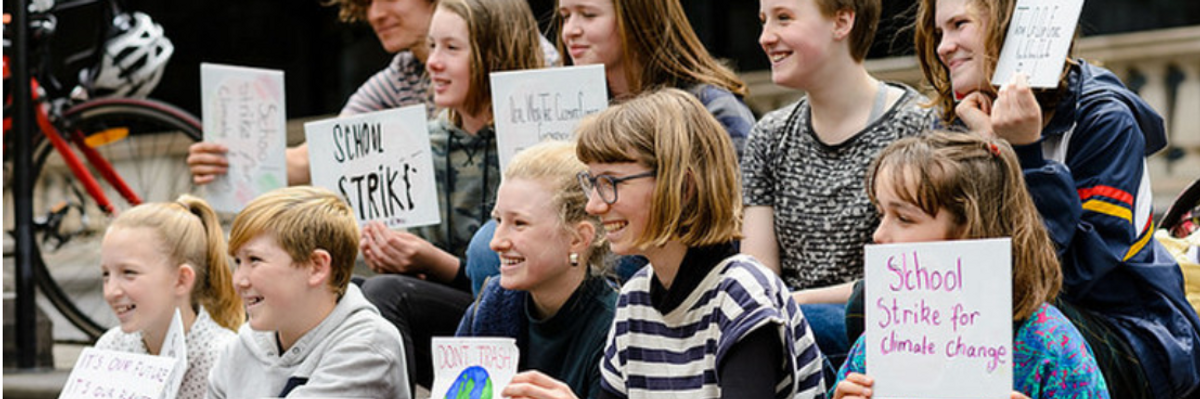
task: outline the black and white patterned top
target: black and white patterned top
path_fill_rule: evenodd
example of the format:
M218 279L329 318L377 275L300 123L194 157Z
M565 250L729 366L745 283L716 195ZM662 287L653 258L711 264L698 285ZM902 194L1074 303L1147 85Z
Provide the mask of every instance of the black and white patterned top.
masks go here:
M932 110L920 106L928 100L910 87L896 83L888 84L904 90L903 96L878 119L843 143L831 146L820 141L812 130L810 110L806 96L798 102L767 114L759 121L751 132L742 162L745 206L773 206L775 235L778 243L782 278L793 289L819 288L850 281L863 277L863 245L869 243L880 218L867 196L864 183L866 170L878 152L899 138L917 135L933 124Z

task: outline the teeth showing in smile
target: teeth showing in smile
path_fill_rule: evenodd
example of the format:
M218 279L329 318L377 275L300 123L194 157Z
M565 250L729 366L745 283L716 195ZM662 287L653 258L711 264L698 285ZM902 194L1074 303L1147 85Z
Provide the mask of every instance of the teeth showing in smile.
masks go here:
M254 305L262 301L264 299L260 296L256 296L254 297L248 297L243 299L245 305L250 306Z
M525 258L504 257L500 258L502 266L511 266L523 262Z
M624 221L613 221L611 222L604 222L604 228L609 232L613 232L622 229L629 223Z
M791 54L789 53L771 53L770 58L771 62L779 62Z
M136 305L122 305L114 307L114 312L118 314L124 313L132 310L136 308Z

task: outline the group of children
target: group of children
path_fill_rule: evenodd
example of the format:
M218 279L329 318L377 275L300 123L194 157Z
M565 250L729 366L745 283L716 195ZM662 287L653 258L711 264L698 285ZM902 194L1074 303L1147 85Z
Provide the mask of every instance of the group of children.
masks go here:
M362 89L346 109L365 110L364 98L425 102L444 110L430 125L444 223L410 233L357 223L346 203L327 190L300 186L273 191L253 201L235 218L227 243L211 208L189 195L171 203L141 205L116 218L101 248L106 298L121 321L96 346L157 355L175 308L182 313L191 358L180 397L410 397L412 384L430 385L430 336L445 335L516 337L522 371L499 393L512 398L724 397L871 398L861 333L864 244L1011 237L1013 245L1013 397L1179 398L1200 386L1198 318L1183 299L1181 274L1150 235L1148 188L1142 158L1165 145L1161 119L1109 72L1081 61L1068 60L1058 89L1033 90L1020 78L997 90L989 83L1015 0L921 0L914 29L918 60L933 91L929 100L908 86L875 80L862 66L882 8L878 0L762 0L762 45L777 84L806 91L804 98L757 121L741 101L746 86L701 47L677 0L558 0L558 50L570 64L604 64L611 106L582 120L573 143L542 143L519 154L502 174L497 165L487 73L554 64L525 0L344 0L343 17L369 20L387 49L412 65L385 73L398 81ZM198 143L188 157L197 183L209 180L227 165L219 146ZM349 281L358 255L378 274L359 286ZM307 167L307 158L291 157L289 149L289 170ZM379 90L388 87L411 91L407 97ZM288 179L302 185L306 173Z

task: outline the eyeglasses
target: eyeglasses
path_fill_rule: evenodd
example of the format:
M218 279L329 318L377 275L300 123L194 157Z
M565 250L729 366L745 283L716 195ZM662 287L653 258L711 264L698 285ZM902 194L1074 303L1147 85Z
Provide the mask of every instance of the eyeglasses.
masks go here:
M656 173L655 169L649 171L623 177L615 177L610 175L604 174L592 177L587 171L580 172L577 176L581 187L586 195L590 198L593 192L598 192L602 200L606 203L610 205L617 201L617 184L630 180L647 177L653 177Z

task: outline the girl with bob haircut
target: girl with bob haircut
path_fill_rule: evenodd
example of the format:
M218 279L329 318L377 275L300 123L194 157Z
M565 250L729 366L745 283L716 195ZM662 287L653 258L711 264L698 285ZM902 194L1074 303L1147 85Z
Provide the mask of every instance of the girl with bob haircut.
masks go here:
M491 100L489 74L493 72L542 68L545 63L540 47L537 26L527 2L523 0L439 0L428 30L426 66L436 105L447 110L429 124L442 219L442 224L412 229L408 232L391 230L378 221L363 227L361 250L368 266L381 275L369 278L362 286L365 296L402 332L413 378L412 383L428 386L432 383L431 337L453 335L464 311L472 300L470 281L466 276L463 258L470 239L490 213L488 207L500 182Z
M499 224L490 246L504 261L498 277L487 280L476 301L463 317L457 336L502 336L516 338L520 354L520 370L531 370L520 374L500 394L505 397L524 397L537 383L523 381L553 378L564 382L552 385L562 393L595 398L600 386L599 364L615 308L617 291L601 274L607 249L599 219L585 212L587 197L578 187L577 175L587 169L575 156L575 146L570 143L551 141L532 146L516 155L507 167L492 216Z
M601 366L601 397L719 397L730 398L819 397L824 389L819 352L804 319L781 279L751 256L737 254L735 241L741 238L740 186L735 153L721 126L694 96L674 88L644 94L586 118L578 127L577 157L589 167L578 179L588 197L587 212L600 217L613 252L622 255L642 255L650 262L623 285ZM640 356L636 353L704 353L684 359L669 356Z
M1153 236L1151 187L1144 159L1167 145L1162 118L1112 73L1082 60L1067 60L1056 88L1032 90L1021 76L997 91L990 83L1015 7L1016 0L922 0L919 4L913 41L923 73L935 90L934 104L941 113L941 124L961 124L970 130L1002 139L1012 144L1024 169L1035 169L1052 160L1069 169L1068 190L1029 181L1029 189L1057 248L1064 276L1064 290L1055 304L1073 321L1091 344L1114 398L1184 398L1200 387L1200 319L1186 300L1180 267Z
M1007 237L1012 238L1013 367L1013 398L1109 398L1106 382L1079 330L1051 303L1059 292L1063 278L1053 246L1027 191L1016 154L1006 142L958 133L934 132L923 136L901 139L883 150L871 166L867 180L867 191L882 215L882 220L873 237L877 243L893 243ZM865 373L865 339L864 335L855 343L839 373L833 398L870 398L873 381ZM1049 178L1065 172L1059 165L1050 165L1036 172Z
M120 326L110 329L96 343L96 348L159 356L167 332L177 308L182 318L188 354L188 367L178 393L179 398L202 398L206 395L209 372L226 344L235 340L237 330L245 318L242 300L234 291L224 235L216 214L203 199L184 194L174 202L146 203L122 212L111 224L101 244L101 267L104 283L104 297L120 321Z

